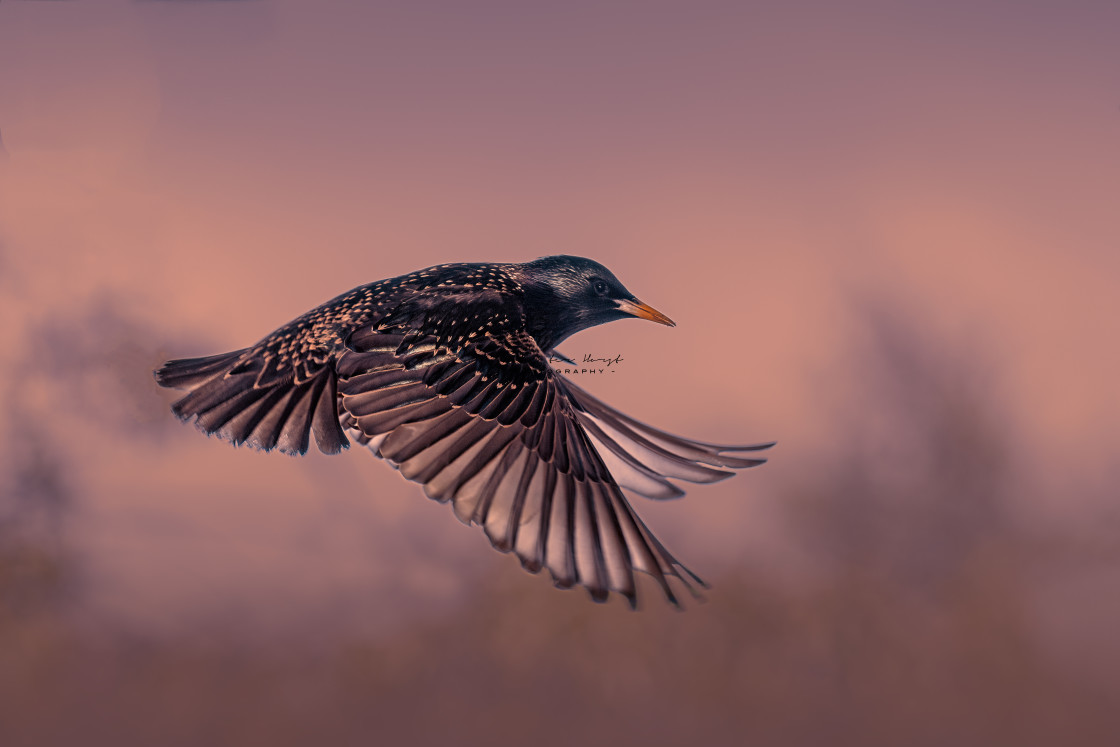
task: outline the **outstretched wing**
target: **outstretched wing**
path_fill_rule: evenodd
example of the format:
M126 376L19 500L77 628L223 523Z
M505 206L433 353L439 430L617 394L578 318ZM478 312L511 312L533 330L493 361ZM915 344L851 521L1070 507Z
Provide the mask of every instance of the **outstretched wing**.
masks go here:
M565 388L575 407L576 417L614 478L622 486L651 499L667 499L683 496L685 492L666 478L672 478L698 483L712 483L734 475L726 469L741 469L757 466L766 462L765 458L733 455L737 452L758 452L771 448L774 442L736 446L713 444L686 439L644 424L607 405L570 381L565 381Z
M248 348L214 356L169 361L154 373L159 385L190 390L171 406L173 411L183 421L194 419L197 426L207 434L217 435L237 445L245 444L267 451L275 448L288 454L303 454L308 450L312 432L319 447L324 453L333 454L347 448L349 443L337 419L336 375L330 365L303 365L299 371L292 367L277 376L275 358Z
M554 373L532 339L520 331L465 347L456 355L438 347L435 340L369 329L353 335L337 366L342 423L358 441L398 468L405 477L421 484L432 499L451 503L460 520L481 526L496 549L517 554L523 566L534 573L547 567L557 587L585 586L597 602L617 591L636 604L634 570L650 573L673 604L678 602L668 579L676 576L691 590L693 583L704 584L665 549L633 511L603 458L604 453L657 486L656 492L631 479L639 491L663 497L666 476L706 482L731 475L696 462L742 467L761 462L719 455L728 449L685 441L626 419ZM638 455L617 455L624 443Z
M305 453L313 433L321 450L332 454L348 446L348 434L391 463L435 500L451 503L460 520L480 525L496 549L515 553L530 572L547 568L558 587L584 586L598 602L615 590L636 604L635 571L650 573L673 604L678 602L668 579L676 577L691 591L703 582L678 562L639 519L620 490L620 485L652 498L672 498L683 493L669 478L709 483L765 460L733 454L767 448L770 444L730 447L690 441L647 426L608 406L554 372L536 343L499 301L481 308L475 295L470 313L426 306L423 299L403 305L343 338L319 324L328 313L316 309L252 347L217 356L168 362L155 373L160 384L189 390L172 408L183 420L192 419L206 432L260 448Z

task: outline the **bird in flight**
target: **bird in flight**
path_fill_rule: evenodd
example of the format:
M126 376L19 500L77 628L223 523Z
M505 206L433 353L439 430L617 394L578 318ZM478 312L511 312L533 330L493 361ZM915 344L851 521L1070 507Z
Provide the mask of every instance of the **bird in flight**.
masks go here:
M574 256L552 256L525 263L468 263L440 265L358 287L315 308L248 347L221 355L168 361L154 373L160 385L189 391L171 407L177 416L236 444L303 455L313 435L320 451L332 455L348 447L351 439L385 460L437 501L450 503L460 521L481 526L495 549L516 554L524 568L535 573L546 567L559 588L582 585L598 603L617 591L636 607L635 570L652 575L671 604L680 605L668 579L676 578L692 593L705 583L672 556L639 518L621 491L622 487L652 499L668 499L684 494L669 478L707 484L766 461L755 454L774 444L723 446L684 439L643 424L595 398L549 365L557 345L579 330L631 316L675 327L668 317L637 299L602 264Z

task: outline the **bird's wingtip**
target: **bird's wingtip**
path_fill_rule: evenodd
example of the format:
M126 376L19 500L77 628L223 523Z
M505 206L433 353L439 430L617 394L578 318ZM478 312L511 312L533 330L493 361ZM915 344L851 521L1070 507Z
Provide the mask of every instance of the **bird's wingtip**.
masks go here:
M749 451L761 451L769 449L776 445L778 441L771 441L762 443L732 446L718 446L718 453Z

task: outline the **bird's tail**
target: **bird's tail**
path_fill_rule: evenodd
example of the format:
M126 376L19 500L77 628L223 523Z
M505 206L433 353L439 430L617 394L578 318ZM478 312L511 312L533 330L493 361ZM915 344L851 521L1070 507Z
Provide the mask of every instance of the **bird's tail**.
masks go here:
M327 365L299 380L293 371L287 375L261 376L268 364L265 359L248 348L219 355L169 361L153 373L160 386L190 390L186 395L173 404L172 410L183 421L194 419L199 428L209 434L215 434L235 444L247 444L266 451L276 448L285 453L302 454L307 451L312 431L321 451L332 455L348 447L349 442L339 423L337 409L337 383L333 366Z

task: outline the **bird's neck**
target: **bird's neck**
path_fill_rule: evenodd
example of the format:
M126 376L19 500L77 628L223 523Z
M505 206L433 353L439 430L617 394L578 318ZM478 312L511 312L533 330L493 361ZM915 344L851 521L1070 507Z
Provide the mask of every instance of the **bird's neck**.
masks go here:
M577 318L571 313L570 305L562 300L549 287L525 287L525 310L526 330L534 338L541 350L548 354L559 344L582 328Z

